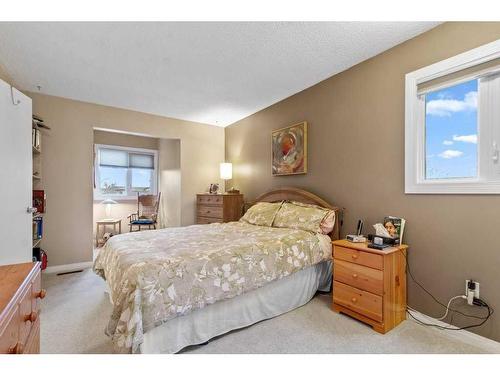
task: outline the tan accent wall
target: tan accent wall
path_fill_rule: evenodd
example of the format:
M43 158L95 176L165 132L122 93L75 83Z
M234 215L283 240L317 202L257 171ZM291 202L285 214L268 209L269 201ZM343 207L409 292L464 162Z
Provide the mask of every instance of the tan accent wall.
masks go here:
M234 163L234 179L228 183L237 187L250 199L269 189L281 186L296 186L309 190L338 205L346 208L343 234L353 233L358 218L365 218L367 231L371 233L371 225L389 214L406 217L407 223L406 242L410 245L409 259L414 276L442 301L447 302L450 297L464 293L464 279L473 278L481 282L481 296L500 312L500 295L497 290L500 283L500 250L497 237L500 225L500 195L404 195L404 81L406 73L500 38L500 23L446 23L236 123L226 128L226 159ZM309 172L305 175L278 177L271 177L270 131L305 120L309 122ZM409 280L409 304L424 313L438 317L444 310ZM475 332L500 341L500 317L495 314L490 322ZM467 322L455 314L454 324L463 324Z
M93 183L92 179L93 149L93 128L116 130L159 138L180 139L180 151L182 190L180 205L182 225L194 224L195 214L195 194L200 191L204 191L209 183L219 181L218 170L219 163L224 160L224 130L218 127L173 119L132 111L33 93L29 93L33 100L33 113L38 114L53 128L44 139L43 172L43 186L47 195L47 212L45 216L45 236L42 247L48 252L49 266L91 261L93 242Z

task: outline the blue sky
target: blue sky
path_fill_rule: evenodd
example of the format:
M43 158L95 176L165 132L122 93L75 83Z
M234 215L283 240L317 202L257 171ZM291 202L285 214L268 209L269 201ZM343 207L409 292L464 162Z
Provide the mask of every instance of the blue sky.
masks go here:
M477 121L477 104L478 80L474 80L430 93L426 95L426 179L434 179L476 177L477 173L477 136L478 132Z
M126 187L127 169L125 168L100 167L100 184L102 188L106 184L110 185L114 182L116 186L122 187ZM142 187L147 187L151 186L152 170L148 169L140 169L132 168L132 186L141 188Z

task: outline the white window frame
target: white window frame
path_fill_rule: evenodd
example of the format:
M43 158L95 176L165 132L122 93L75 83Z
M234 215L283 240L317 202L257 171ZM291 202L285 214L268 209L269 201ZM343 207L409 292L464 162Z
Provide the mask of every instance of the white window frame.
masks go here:
M471 179L458 178L454 179L425 179L425 98L417 96L418 85L495 59L500 58L500 39L493 42L412 72L406 75L405 90L405 194L500 194L500 169L491 167L492 163L487 163L498 149L493 149L491 137L494 126L500 129L500 112L495 113L496 121L481 114L481 101L478 105L478 177ZM473 79L474 77L465 78L457 81L457 83ZM481 129L480 123L488 125L486 129ZM500 133L495 135L495 139L498 135L497 143L500 142Z
M150 194L156 195L158 191L158 180L159 176L158 171L158 152L157 150L141 148L118 146L101 144L94 144L95 156L95 177L94 200L114 199L115 200L137 200L137 193L131 191L131 172L130 168L127 168L127 195L113 195L109 194L103 195L100 191L100 167L99 169L100 160L99 149L106 149L126 151L132 153L153 155L154 159L153 184Z

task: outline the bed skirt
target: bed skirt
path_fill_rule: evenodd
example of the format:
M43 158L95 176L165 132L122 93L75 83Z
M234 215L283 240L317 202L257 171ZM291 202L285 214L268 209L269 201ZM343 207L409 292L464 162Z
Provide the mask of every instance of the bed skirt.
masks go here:
M140 353L175 353L188 346L202 344L213 338L236 329L246 327L263 320L269 319L290 311L307 303L315 295L316 291L329 291L331 284L331 261L325 261L297 272L282 279L274 281L262 287L231 299L218 302L184 316L177 317L145 333L143 342L140 347Z

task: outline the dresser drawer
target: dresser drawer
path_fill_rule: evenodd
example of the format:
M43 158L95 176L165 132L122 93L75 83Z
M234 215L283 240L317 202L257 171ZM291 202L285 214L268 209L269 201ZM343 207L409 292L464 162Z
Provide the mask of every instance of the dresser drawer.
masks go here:
M37 312L41 311L40 310L40 303L41 299L45 297L45 290L42 291L41 284L41 273L39 268L37 272L34 276L32 284L32 311Z
M197 198L197 203L203 205L222 205L223 203L223 196L219 195L198 195Z
M30 333L32 327L32 323L37 319L37 312L33 313L32 306L33 301L32 284L30 283L23 292L19 304L19 340L24 346Z
M16 305L11 311L8 317L2 322L0 322L0 354L14 354L16 350L23 349L18 345L19 337L19 326L18 322L19 318L19 309Z
M371 268L361 265L340 260L341 259L334 259L334 279L345 284L379 295L383 295L383 272L380 270Z
M217 223L221 223L224 221L220 218L216 218L202 217L197 217L197 224L206 224Z
M343 247L339 246L334 246L334 258L342 260L349 262L358 264L377 269L382 270L383 268L383 256L381 255L371 253Z
M213 206L199 205L197 208L197 215L200 216L214 218L218 218L222 219L223 217L223 207L221 206Z
M350 286L334 280L334 302L338 304L346 307L362 315L379 322L383 321L382 308L382 297Z

